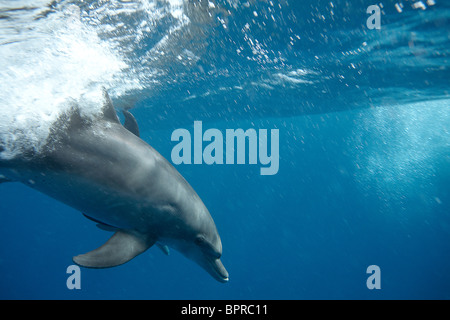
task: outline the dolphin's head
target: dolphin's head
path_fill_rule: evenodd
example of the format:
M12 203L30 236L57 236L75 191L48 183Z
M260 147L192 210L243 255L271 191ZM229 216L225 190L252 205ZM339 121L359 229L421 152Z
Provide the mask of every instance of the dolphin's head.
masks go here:
M190 229L189 236L185 236L184 239L176 244L176 249L188 258L194 261L206 271L214 278L220 282L227 282L230 276L220 260L222 253L222 245L221 240L214 223L206 209L207 214L203 215L203 219L201 219L201 223Z
M222 246L220 238L216 232L216 236L212 238L204 234L200 234L196 235L193 241L190 246L190 250L186 254L187 257L194 261L198 264L209 273L212 277L221 282L227 282L229 279L229 275L227 271L223 265L220 259L222 252Z

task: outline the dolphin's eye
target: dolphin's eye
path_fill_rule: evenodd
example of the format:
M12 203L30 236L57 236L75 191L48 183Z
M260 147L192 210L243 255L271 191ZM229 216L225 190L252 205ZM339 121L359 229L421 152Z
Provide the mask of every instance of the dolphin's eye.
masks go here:
M195 244L199 246L203 246L202 245L205 241L205 240L204 236L200 235L196 237L195 240Z
M216 251L210 242L207 241L203 235L198 235L195 240L195 244L199 246L202 250L205 253L211 256L218 258L220 258L221 254L217 252Z

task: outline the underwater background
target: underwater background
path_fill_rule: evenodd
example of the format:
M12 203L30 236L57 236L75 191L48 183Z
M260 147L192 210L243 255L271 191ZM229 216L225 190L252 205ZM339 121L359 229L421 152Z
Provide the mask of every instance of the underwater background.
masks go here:
M183 164L175 166L201 197L217 225L223 244L222 261L231 276L227 284L218 283L194 263L172 249L169 257L155 247L123 265L108 269L81 269L81 290L68 290L66 268L73 264L72 257L99 247L111 236L75 210L19 183L0 183L0 299L450 299L450 61L450 1L375 1L226 0L66 1L22 0L0 2L0 157L12 158L30 150L39 151L48 136L52 122L75 101L88 114L101 107L101 87L107 88L117 109L130 108L140 126L141 137L171 162L172 132L181 127L193 132L194 121L201 121L205 129L272 129L279 129L279 171L274 175L260 175L261 164ZM379 265L381 288L370 290L366 284L368 266ZM368 6L378 5L380 29L370 28Z

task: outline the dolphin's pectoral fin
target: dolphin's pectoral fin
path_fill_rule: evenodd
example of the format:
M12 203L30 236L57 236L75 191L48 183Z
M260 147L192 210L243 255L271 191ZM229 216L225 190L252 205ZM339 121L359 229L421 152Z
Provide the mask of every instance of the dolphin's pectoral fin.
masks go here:
M117 266L127 262L148 249L156 242L156 240L146 235L132 231L118 230L104 245L90 252L73 257L73 261L80 266L92 268L104 268Z
M89 216L83 213L82 213L86 218L97 223L96 226L100 229L106 231L114 231L114 232L118 230L118 228L111 225L105 223Z
M138 137L140 137L140 134L138 125L136 120L132 114L128 111L126 110L122 110L122 112L125 118L124 125L123 125L126 129L134 134Z
M160 244L162 243L157 243L156 245L162 250L164 254L169 255L170 255L170 251L168 246L166 245Z
M104 231L113 232L115 232L119 229L115 227L113 227L113 226L101 223L97 223L96 226L100 229Z

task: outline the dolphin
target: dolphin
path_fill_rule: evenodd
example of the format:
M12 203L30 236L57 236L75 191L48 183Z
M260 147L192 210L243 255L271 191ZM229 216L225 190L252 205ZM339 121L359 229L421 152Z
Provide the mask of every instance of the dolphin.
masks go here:
M81 116L79 106L74 106L69 113L60 116L51 129L50 135L41 151L33 154L25 154L18 159L0 159L0 182L18 181L78 210L91 220L95 221L101 229L114 231L113 236L105 243L95 250L73 257L73 261L80 266L91 268L105 268L117 266L127 262L156 244L168 255L168 247L173 248L195 262L208 272L212 277L221 282L227 282L230 276L220 260L222 253L222 243L215 224L208 210L196 192L182 176L164 157L148 144L138 137L139 133L136 121L130 112L124 109L125 125L121 124L106 90L103 90L104 104L99 116L94 119Z

